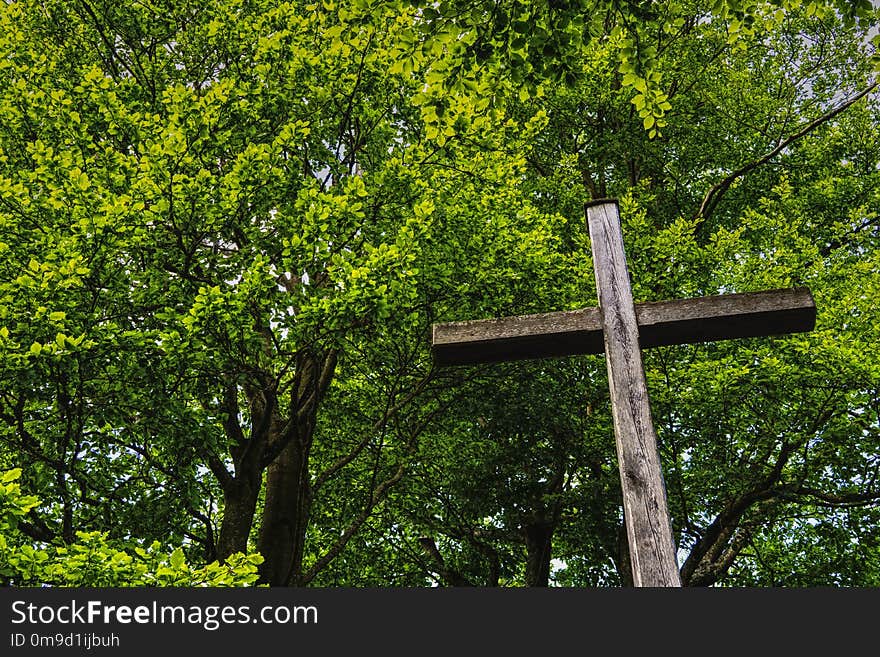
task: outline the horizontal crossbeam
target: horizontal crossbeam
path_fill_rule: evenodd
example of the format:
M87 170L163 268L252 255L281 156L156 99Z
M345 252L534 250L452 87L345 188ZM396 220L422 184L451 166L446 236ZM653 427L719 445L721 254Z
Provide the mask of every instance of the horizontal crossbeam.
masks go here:
M739 338L777 335L810 331L815 326L816 308L812 295L806 287L635 304L641 347L694 343ZM432 350L437 365L463 365L525 359L602 353L604 349L601 315L598 306L578 310L438 324L433 325Z

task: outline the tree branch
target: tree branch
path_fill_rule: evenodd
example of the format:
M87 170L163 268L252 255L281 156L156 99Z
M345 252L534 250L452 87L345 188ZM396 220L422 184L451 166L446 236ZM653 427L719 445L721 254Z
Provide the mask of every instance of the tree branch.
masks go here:
M793 143L808 134L821 125L829 121L877 88L879 82L875 81L857 94L831 109L779 143L776 147L761 157L739 168L709 189L702 202L695 218L704 221L709 218L723 196L735 181L771 160Z
M345 530L333 546L304 573L297 585L306 585L328 564L340 554L351 538L371 515L373 510L378 503L384 499L388 492L405 474L407 467L407 462L403 461L391 477L379 484L372 492L369 500L361 512Z
M312 490L317 491L325 482L337 472L350 463L358 456L374 437L376 431L382 431L392 417L421 393L429 381L433 378L434 371L433 369L418 382L404 398L397 403L388 407L381 418L375 422L362 440L357 444L353 450L333 463L316 477Z
M433 561L441 578L450 585L459 587L474 586L471 582L458 571L447 566L434 540L429 537L420 537L418 541L423 550Z

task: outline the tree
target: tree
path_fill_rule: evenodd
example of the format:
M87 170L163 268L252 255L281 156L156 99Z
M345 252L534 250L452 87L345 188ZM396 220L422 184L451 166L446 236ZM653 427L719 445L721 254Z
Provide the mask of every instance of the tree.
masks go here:
M778 534L767 547L755 537L773 527L821 526L837 537L850 513L858 517L877 503L875 447L877 420L867 401L876 397L876 379L870 357L875 320L863 305L863 294L874 287L872 246L877 226L871 203L876 157L870 107L861 101L876 88L867 59L860 55L860 43L831 16L820 19L794 14L780 28L732 43L727 32L710 21L694 21L668 44L656 67L670 85L663 139L646 139L639 109L620 82L611 45L595 44L584 64L585 80L581 88L564 88L523 108L525 114L537 103L554 117L529 160L537 196L568 216L577 216L584 197L624 196L625 231L637 297L648 300L806 284L815 289L820 309L820 330L805 338L658 349L648 355L649 378L686 584L710 584L722 581L733 566L749 583L777 583L778 574L763 572L762 551L780 552ZM873 537L851 534L855 547L835 549L840 575L830 565L821 576L852 583L853 563L872 551ZM588 534L604 537L605 555L614 555L614 534L598 523ZM612 442L606 425L599 424L587 433ZM625 559L617 559L618 581L627 581ZM581 572L577 575L597 584L606 576ZM797 582L810 581L807 561ZM853 294L853 275L862 282ZM844 206L850 219L837 219ZM591 544L581 534L578 547Z
M667 48L656 66L669 84L670 109L661 138L650 139L637 106L620 83L612 45L596 43L583 62L584 82L524 103L515 116L529 116L539 108L552 117L527 156L533 198L564 216L579 218L584 198L622 195L628 249L640 301L809 283L820 305L820 328L808 336L659 349L648 354L649 377L685 582L694 586L722 582L758 584L874 581L870 565L877 552L869 519L877 505L875 444L877 433L875 364L871 360L876 314L865 306L876 283L873 249L877 226L873 204L876 161L872 72L860 39L829 15L817 19L806 12L754 36L731 41L725 26L695 19ZM414 493L411 499L438 498L443 506L405 505L419 529L402 537L412 561L443 583L466 583L542 582L529 577L527 521L514 518L516 508L529 508L524 491L511 494L511 471L497 468L496 452L521 465L531 432L548 430L554 407L594 450L600 467L578 471L562 524L556 528L552 554L565 555L553 577L563 583L627 582L627 555L619 532L609 423L598 416L585 423L559 395L573 388L589 396L590 385L562 371L587 371L602 378L601 361L584 370L565 362L517 370L524 379L557 380L517 404L506 391L531 391L530 384L501 376L480 381L475 397L497 390L479 411L460 405L444 436L458 436L424 476L428 493ZM813 572L817 552L792 550L784 564L798 572L781 581L778 560L787 529L834 540L827 564ZM579 219L560 225L559 233L571 251L586 250ZM577 307L564 279L555 301L536 310ZM591 286L589 268L568 267L567 275ZM539 466L518 470L535 487L542 479ZM589 515L602 507L595 492L602 489L608 509L598 518ZM504 433L486 423L493 413L501 416ZM547 490L537 506L552 504L559 496ZM580 306L595 303L581 290ZM491 430L492 441L479 442Z
M876 337L869 291L876 286L876 121L860 4L788 2L669 3L662 9L642 3L504 3L296 2L6 2L0 20L0 464L22 469L21 489L46 501L28 508L17 526L34 543L77 546L80 532L183 549L192 564L259 551L262 581L277 585L402 583L593 584L627 581L600 358L490 370L439 371L431 365L427 337L431 322L570 308L595 303L581 205L587 197L620 195L637 296L651 299L809 282L820 301L820 331L808 337L660 350L650 357L649 373L673 512L688 583L771 582L784 563L780 528L801 525L833 538L842 581L859 582L852 560L866 557L841 539L842 518L863 529L876 509L872 454L877 450L876 365L863 353Z
M7 459L25 467L28 488L59 504L54 515L34 517L28 529L34 539L73 542L76 531L104 527L121 536L189 540L209 560L248 550L250 538L265 557L261 576L272 584L306 583L339 552L403 473L417 429L391 424L432 379L423 355L414 359L412 341L422 344L431 294L493 248L500 263L474 290L444 295L444 300L490 311L511 301L484 297L487 284L502 290L518 271L544 267L541 257L515 245L531 233L528 206L504 187L522 160L465 140L443 148L421 138L419 113L409 101L418 84L404 72L392 73L395 40L412 19L412 11L390 8L341 36L335 12L290 4L229 2L204 10L202 4L94 6L88 3L13 4L4 6L5 53L24 53L5 70L3 154L5 307L3 420ZM363 505L345 530L309 564L303 562L313 502L326 482L367 457L373 469ZM369 382L370 405L342 438L315 447L319 410L335 380L340 390L364 385L359 358L385 369L392 382ZM522 224L498 237L494 226L509 222L514 212ZM400 444L376 463L372 458L388 438ZM492 199L510 206L510 214L496 214L485 204ZM482 211L476 218L459 214L467 204ZM309 461L316 449L323 449L319 467ZM444 240L452 226L456 241Z
M163 553L161 544L156 540L146 549L138 544L127 544L109 539L105 532L78 532L76 541L63 546L50 546L46 549L34 549L29 537L21 531L21 523L41 501L34 496L23 495L17 480L21 477L21 469L4 471L0 477L0 578L4 585L101 587L122 586L247 586L257 580L257 566L263 559L257 554L245 555L237 553L221 564L217 562L194 568L187 564L183 550L179 546L169 554Z

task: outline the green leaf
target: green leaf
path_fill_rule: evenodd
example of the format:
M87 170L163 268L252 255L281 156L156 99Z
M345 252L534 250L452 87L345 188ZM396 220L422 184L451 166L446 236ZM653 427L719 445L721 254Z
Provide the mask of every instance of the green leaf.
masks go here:
M22 473L22 468L14 468L3 472L0 476L0 482L7 484L16 480L19 479Z
M172 553L170 557L170 563L171 567L175 570L180 570L183 566L185 562L185 556L181 548L176 548Z

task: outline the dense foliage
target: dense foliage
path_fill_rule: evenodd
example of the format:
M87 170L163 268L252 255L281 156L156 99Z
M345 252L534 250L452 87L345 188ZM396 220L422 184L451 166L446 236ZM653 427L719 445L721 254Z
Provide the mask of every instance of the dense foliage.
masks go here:
M637 302L808 284L816 299L819 320L813 333L645 350L646 367L683 580L687 585L880 585L880 310L880 138L869 3L768 0L401 2L16 0L0 8L0 468L4 475L0 577L13 584L159 585L247 584L259 579L273 585L618 585L630 582L604 362L596 356L466 368L436 368L428 350L433 322L578 308L596 303L583 201L618 197Z

